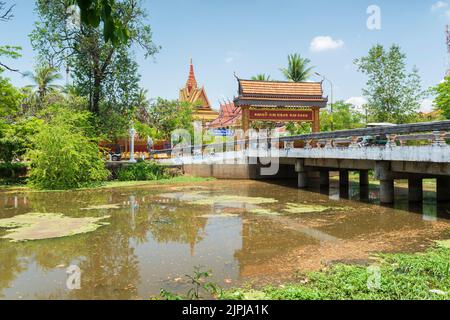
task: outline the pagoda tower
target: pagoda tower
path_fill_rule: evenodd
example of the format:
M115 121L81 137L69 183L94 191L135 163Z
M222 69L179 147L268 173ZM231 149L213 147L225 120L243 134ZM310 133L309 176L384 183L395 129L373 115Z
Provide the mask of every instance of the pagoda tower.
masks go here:
M199 87L196 79L195 74L193 63L191 58L189 77L187 81L186 86L180 90L180 102L188 102L194 106L194 120L200 121L205 125L211 122L217 118L219 114L215 111L212 108L208 98L204 87Z

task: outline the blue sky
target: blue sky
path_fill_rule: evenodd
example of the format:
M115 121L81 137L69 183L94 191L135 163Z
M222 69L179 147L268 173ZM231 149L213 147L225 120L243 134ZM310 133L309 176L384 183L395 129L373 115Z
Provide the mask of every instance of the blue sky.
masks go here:
M142 77L142 86L148 89L151 97L177 98L179 90L187 80L190 57L194 60L198 82L205 86L212 104L217 108L220 99L233 98L238 90L234 72L241 78L248 78L259 73L270 74L273 79L283 79L279 69L286 64L288 54L296 52L311 59L316 71L325 75L335 83L335 99L359 101L366 78L356 71L353 60L366 54L372 45L379 43L388 46L397 42L407 55L409 67L415 65L419 68L424 88L434 85L442 80L446 70L447 53L445 43L445 25L450 22L450 1L422 0L317 0L313 1L295 0L143 0L150 14L149 21L153 29L155 42L163 48L154 58L144 59L140 50L136 51ZM33 69L35 55L29 43L28 36L37 18L34 12L34 0L6 0L17 4L14 21L0 24L0 44L18 45L23 47L23 57L13 64L24 71ZM381 30L368 30L366 23L369 16L366 12L369 5L377 5L381 10ZM28 80L14 74L8 73L15 85L27 85ZM321 80L316 77L311 80ZM329 88L325 86L328 95Z

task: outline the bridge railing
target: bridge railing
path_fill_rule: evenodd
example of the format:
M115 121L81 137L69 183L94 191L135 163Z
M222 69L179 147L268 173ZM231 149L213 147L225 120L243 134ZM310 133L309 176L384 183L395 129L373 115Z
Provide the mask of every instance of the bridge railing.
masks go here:
M271 143L270 136L268 140L261 139L226 139L222 142L218 143L199 145L191 145L177 146L176 148L154 151L153 154L167 154L171 156L175 153L182 151L184 154L188 153L192 155L202 154L206 151L213 153L217 150L224 151L241 151L245 150L249 147L253 148L260 148L263 140L266 148L274 148L289 149L298 148L298 145L305 149L318 148L353 148L376 147L399 147L404 146L413 141L422 141L422 144L430 144L436 146L446 146L449 139L450 141L450 120L445 121L429 122L423 123L405 124L394 126L357 129L297 135L276 138L277 143ZM385 141L385 145L368 145L364 144L364 138L369 137L383 137Z

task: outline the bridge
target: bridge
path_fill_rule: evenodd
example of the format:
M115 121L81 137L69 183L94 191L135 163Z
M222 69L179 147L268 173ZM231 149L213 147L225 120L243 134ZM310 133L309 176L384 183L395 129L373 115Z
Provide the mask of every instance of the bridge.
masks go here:
M193 146L178 146L170 150L162 150L157 153L170 153L171 159L160 160L163 164L182 166L186 174L203 177L214 177L220 179L298 179L298 188L307 188L318 182L323 189L330 185L330 173L339 172L339 186L345 191L349 184L349 172L359 172L360 188L366 188L369 184L369 172L374 172L374 178L380 182L380 202L386 204L394 203L395 199L394 181L397 179L408 180L409 202L419 202L423 201L423 179L436 179L437 202L450 202L450 125L450 121L438 121L440 122L419 123L394 126L309 134L275 138L269 138L261 136L254 137L250 134L248 139L239 140L235 138L225 140L219 143ZM386 143L365 143L369 137L381 137Z

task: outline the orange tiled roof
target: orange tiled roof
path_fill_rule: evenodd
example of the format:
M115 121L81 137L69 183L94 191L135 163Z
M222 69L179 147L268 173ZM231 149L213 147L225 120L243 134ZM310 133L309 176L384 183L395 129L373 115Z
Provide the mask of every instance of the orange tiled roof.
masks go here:
M242 109L234 104L233 102L228 102L220 106L220 112L219 117L209 124L209 128L219 128L237 126L242 118Z
M270 82L247 80L240 80L240 93L244 95L271 95L294 96L312 96L321 97L323 96L322 83L320 82L303 82L299 83L291 82Z
M314 107L323 108L327 106L328 98L323 96L322 82L302 82L298 83L292 82L270 81L259 81L238 79L239 85L239 96L235 100L235 104L239 106L293 106Z

